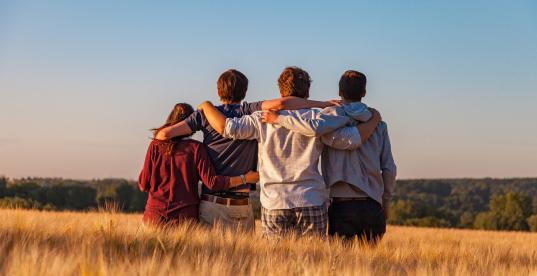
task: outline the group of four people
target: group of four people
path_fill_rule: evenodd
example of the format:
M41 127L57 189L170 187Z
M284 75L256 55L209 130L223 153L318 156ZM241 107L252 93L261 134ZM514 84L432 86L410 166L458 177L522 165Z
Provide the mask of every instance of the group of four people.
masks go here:
M143 218L145 222L161 224L177 223L186 220L195 220L207 225L219 224L253 231L255 224L249 193L255 189L255 183L260 182L261 220L263 235L278 236L291 232L301 235L312 234L337 235L350 239L356 237L375 242L385 233L387 216L396 176L396 167L393 159L386 123L382 121L379 113L360 102L366 93L366 75L356 71L346 71L339 81L339 101L324 102L308 100L311 80L307 72L297 67L286 67L277 80L281 98L251 103L242 102L246 95L248 80L244 74L234 69L225 71L217 80L217 90L222 104L217 107L206 101L195 111L187 104L177 104L164 125L154 130L154 138L149 147L139 181L140 190L150 192ZM203 131L203 143L187 138L197 131ZM201 180L203 184L200 197L197 184ZM318 168L320 158L322 175Z

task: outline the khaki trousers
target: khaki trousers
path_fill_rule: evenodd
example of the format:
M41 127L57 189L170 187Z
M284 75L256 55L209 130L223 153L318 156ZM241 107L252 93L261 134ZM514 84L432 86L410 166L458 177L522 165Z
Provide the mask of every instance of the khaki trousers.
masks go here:
M201 199L199 207L199 219L201 223L212 227L219 224L227 228L235 229L240 228L247 231L255 231L255 221L251 204L238 206L234 205L229 206L208 201L202 200Z

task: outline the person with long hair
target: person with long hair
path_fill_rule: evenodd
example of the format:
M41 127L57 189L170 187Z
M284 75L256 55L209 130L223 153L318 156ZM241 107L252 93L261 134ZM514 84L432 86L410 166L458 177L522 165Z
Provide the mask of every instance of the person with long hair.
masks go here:
M154 139L155 135L162 129L182 121L194 112L193 108L187 103L178 103L174 107L164 124L160 127L153 130L153 139L150 144L147 152L144 165L139 177L139 188L149 194L144 213L143 222L160 225L167 224L174 224L187 220L197 221L199 201L198 184L200 179L208 189L216 191L224 190L248 183L255 183L260 179L257 172L250 171L244 175L231 177L217 175L208 153L204 145L196 140L188 139L190 135L180 136L164 141Z

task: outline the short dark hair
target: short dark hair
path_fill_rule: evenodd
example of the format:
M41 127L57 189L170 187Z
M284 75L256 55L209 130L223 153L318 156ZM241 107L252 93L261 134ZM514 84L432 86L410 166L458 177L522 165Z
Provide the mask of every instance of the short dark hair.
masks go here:
M248 79L244 74L237 70L233 69L229 69L220 75L217 82L217 88L219 97L221 101L228 102L238 102L242 101L245 97L248 86Z
M301 68L292 66L294 67L288 67L284 69L279 78L278 81L279 90L282 97L293 96L304 98L309 98L309 92L311 81L309 74Z
M351 70L347 70L341 77L339 83L339 92L340 96L347 100L361 100L361 98L365 96L367 79L363 73L357 71Z

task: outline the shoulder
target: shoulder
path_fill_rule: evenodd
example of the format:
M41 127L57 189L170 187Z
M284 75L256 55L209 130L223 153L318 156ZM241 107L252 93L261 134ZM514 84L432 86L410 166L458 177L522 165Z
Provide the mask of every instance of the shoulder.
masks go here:
M199 111L201 110L196 110L184 120L189 126L192 130L199 130L200 127L204 120L205 120L203 112Z
M333 115L339 115L341 116L345 115L345 112L343 108L338 106L329 106L331 107L327 107L321 110L320 113L324 114Z
M258 111L261 111L263 102L261 101L249 103L245 101L243 102L242 102L240 110L241 110L242 115L248 115Z
M180 143L187 146L198 147L203 146L203 143L200 142L196 140L189 138L184 138L178 143Z
M383 135L387 135L387 123L385 121L381 121L377 127L377 131Z

